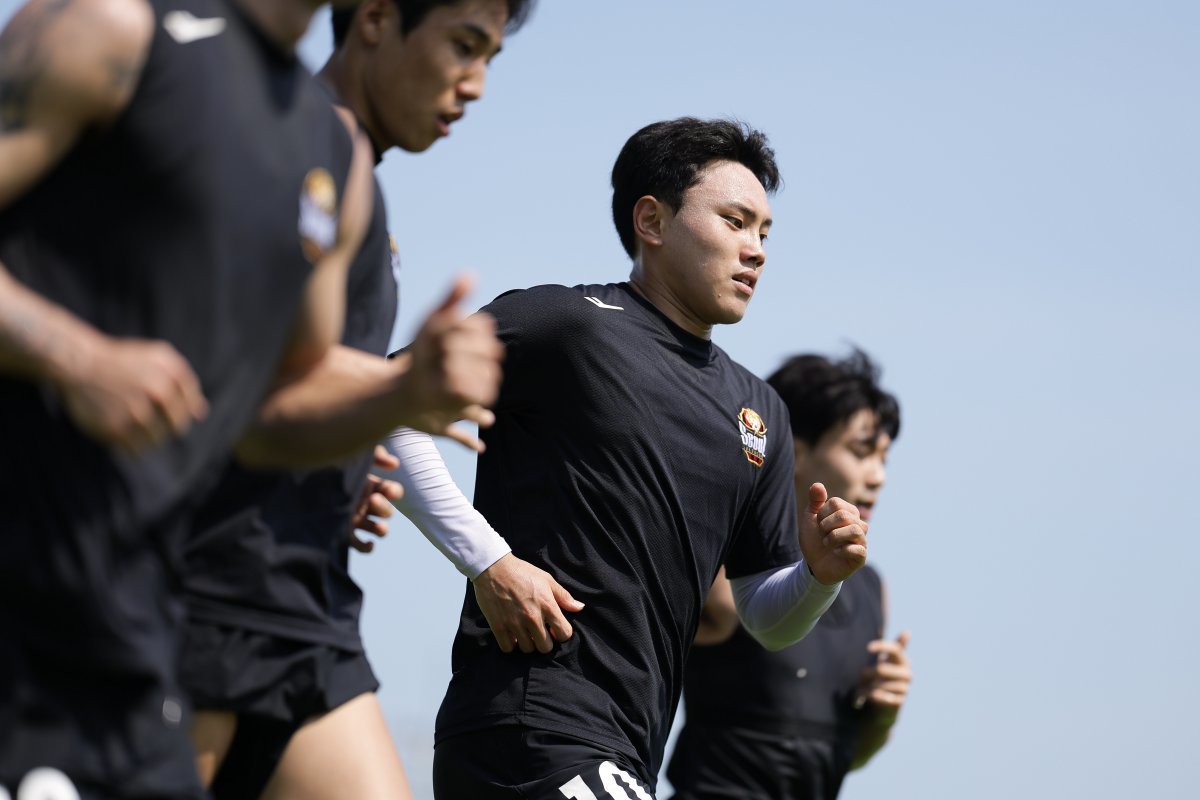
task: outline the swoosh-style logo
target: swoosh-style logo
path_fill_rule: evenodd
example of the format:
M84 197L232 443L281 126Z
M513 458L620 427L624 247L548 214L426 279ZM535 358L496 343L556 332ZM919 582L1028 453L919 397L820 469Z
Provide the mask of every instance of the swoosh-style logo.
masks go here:
M585 299L589 301L599 308L604 309L623 311L623 307L620 307L607 304L597 298L590 296L585 296Z
M163 18L163 27L174 40L181 44L186 44L220 35L226 28L226 20L220 17L206 18L198 18L187 11L176 10L168 13Z

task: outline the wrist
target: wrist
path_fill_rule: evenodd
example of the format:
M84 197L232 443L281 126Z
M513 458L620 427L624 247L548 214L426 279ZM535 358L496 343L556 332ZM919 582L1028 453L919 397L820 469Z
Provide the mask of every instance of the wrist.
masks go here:
M109 337L81 323L67 325L55 334L55 343L42 356L42 376L61 392L70 390L74 387L88 382L96 367L104 362L104 353L109 341Z

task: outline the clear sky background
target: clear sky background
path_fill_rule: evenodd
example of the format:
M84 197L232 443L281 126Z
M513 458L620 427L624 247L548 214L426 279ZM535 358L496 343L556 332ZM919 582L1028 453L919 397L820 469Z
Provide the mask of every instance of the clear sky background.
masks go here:
M389 155L381 172L404 264L400 338L406 338L458 268L479 274L478 304L513 286L622 280L629 269L610 220L609 172L624 139L647 122L683 115L739 117L769 133L787 182L776 198L766 272L743 323L715 331L716 342L762 376L799 350L841 353L854 341L877 358L903 407L903 426L871 533L870 560L884 573L891 599L889 635L911 628L915 683L890 745L845 785L844 798L1195 798L1194 758L1200 653L1197 526L1190 521L1200 478L1200 319L1200 3L1152 0L873 1L547 0L495 62L485 96L446 139L422 156ZM381 548L355 565L368 594L364 633L383 683L381 697L420 796L426 796L431 723L448 678L449 647L465 583L414 530L402 524ZM467 492L473 485L473 460L450 445L443 448ZM304 52L322 58L328 46L322 26Z
M389 154L380 171L403 261L403 299L396 341L405 340L460 268L479 275L478 306L509 287L623 280L630 268L610 222L608 172L623 141L644 123L682 115L736 116L769 133L787 182L776 198L766 271L744 323L715 331L715 340L745 366L765 376L788 354L805 351L843 354L851 341L873 354L902 404L903 426L871 533L870 557L889 583L889 635L911 628L915 683L890 745L846 783L844 798L1186 798L1197 794L1194 772L1200 643L1194 570L1200 551L1190 503L1198 500L1200 320L1200 5L1188 0L813 1L801 0L544 0L526 28L507 42L490 75L486 97L428 154ZM433 719L449 676L449 650L465 582L412 527L399 522L386 542L354 567L368 594L364 623L368 651L384 685L380 695L419 797L428 797ZM331 46L323 15L302 48L305 59L319 65ZM469 495L474 480L473 459L450 443L442 449ZM4 18L17 4L0 0Z

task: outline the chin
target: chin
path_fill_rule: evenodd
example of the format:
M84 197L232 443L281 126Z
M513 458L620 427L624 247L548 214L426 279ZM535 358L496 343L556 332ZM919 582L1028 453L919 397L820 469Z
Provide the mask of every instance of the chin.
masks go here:
M740 308L730 309L720 309L719 318L712 324L735 324L740 322L744 319L747 309L743 304Z

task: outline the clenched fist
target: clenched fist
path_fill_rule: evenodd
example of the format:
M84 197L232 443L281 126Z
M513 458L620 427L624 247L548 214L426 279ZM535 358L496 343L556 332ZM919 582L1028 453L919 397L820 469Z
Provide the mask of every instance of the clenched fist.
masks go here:
M830 498L823 484L815 483L810 486L807 507L800 515L800 546L806 562L817 581L828 585L844 580L866 563L868 524L862 520L856 506L840 498Z
M449 435L475 449L481 449L480 443L451 427L454 422L465 419L486 428L494 422L494 415L486 408L495 402L499 392L504 347L495 336L495 321L487 315L478 313L464 318L459 305L472 286L469 279L460 276L443 302L426 320L407 354L411 365L405 377L402 400L410 411L403 425L437 435Z

